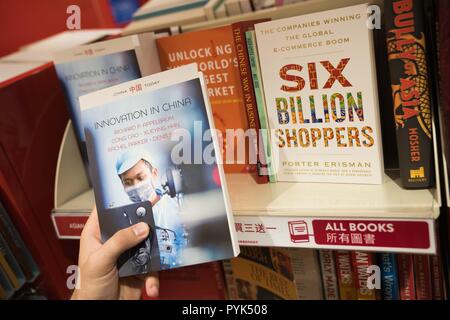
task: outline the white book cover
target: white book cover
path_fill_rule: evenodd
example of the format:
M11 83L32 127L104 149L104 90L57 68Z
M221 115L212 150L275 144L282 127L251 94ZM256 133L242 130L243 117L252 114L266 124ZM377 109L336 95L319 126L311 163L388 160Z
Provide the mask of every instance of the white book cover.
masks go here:
M102 238L105 241L119 230L140 222L148 223L152 231L150 235L143 243L124 254L118 264L120 277L232 258L240 253L234 230L234 222L228 195L218 139L213 124L212 115L203 74L197 71L197 64L191 64L121 84L80 97L83 125L85 130L90 172L99 219Z
M128 36L81 46L66 50L54 52L53 57L57 74L64 88L68 102L69 110L77 137L83 143L85 139L80 117L81 117L78 98L85 94L144 76L160 71L159 60L156 47L154 33L143 33L143 34Z
M270 129L272 137L272 151L279 181L378 184L382 183L384 174L382 154L382 146L372 32L367 26L367 5L359 5L257 24L255 27Z

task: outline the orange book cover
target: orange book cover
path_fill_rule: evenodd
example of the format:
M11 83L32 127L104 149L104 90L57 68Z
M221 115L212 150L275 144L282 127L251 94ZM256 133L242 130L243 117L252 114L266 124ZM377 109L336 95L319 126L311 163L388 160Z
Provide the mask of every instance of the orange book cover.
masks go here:
M186 33L157 39L157 46L162 70L170 69L186 64L197 63L199 71L203 72L213 113L215 128L221 132L223 141L222 152L225 172L232 173L250 172L248 149L248 138L242 139L236 139L238 133L244 138L244 132L249 128L243 99L237 55L235 50L233 34L231 25L217 28ZM226 132L226 129L244 129L239 132L234 130ZM239 143L244 146L244 148L239 148Z

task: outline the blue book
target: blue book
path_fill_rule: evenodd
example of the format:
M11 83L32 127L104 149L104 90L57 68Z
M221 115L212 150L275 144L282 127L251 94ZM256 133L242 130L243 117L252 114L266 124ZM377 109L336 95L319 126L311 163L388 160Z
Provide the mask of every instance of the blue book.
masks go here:
M225 183L220 150L204 81L195 64L191 64L102 90L80 97L83 123L85 130L91 180L93 185L102 239L106 240L119 230L141 222L147 223L152 231L149 237L138 246L125 253L118 261L119 276L126 276L231 258L240 252L233 232L234 224Z
M379 261L381 265L382 287L382 295L384 300L400 300L399 287L398 273L396 255L393 253L379 253Z
M81 46L75 48L54 53L54 59L56 71L65 91L70 114L75 132L80 143L82 154L85 159L85 138L81 120L81 116L78 99L82 95L128 81L160 71L159 60L154 40L154 33L144 33L144 34L129 36L95 43Z

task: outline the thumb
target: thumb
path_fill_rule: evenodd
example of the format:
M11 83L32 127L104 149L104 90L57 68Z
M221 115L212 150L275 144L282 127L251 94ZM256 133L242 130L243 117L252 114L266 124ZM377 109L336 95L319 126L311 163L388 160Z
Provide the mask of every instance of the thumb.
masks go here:
M115 266L119 256L127 250L132 248L137 245L144 240L148 235L150 231L149 227L146 223L142 222L125 229L120 230L107 240L97 253L98 254L98 258L107 269L112 268Z

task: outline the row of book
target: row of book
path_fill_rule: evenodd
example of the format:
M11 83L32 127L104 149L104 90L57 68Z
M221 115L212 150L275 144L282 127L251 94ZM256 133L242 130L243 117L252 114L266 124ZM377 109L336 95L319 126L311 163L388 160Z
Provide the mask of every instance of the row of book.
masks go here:
M0 201L0 300L9 299L28 283L33 283L40 274L39 268L12 222L10 219L6 210L2 203Z
M447 294L443 286L443 276L440 256L434 256L390 253L374 253L354 251L343 251L257 247L242 247L239 257L224 261L208 263L179 269L160 272L160 300L184 300L301 300L446 300ZM149 299L144 294L143 299Z
M360 5L271 21L267 19L239 22L216 28L189 32L171 36L147 33L99 42L53 53L57 73L67 94L70 113L83 151L84 137L81 124L78 97L90 92L186 64L196 63L205 78L214 118L214 125L222 134L224 168L227 173L253 173L259 183L283 181L379 184L385 182L385 169L400 169L402 185L406 188L428 188L434 185L433 113L432 94L436 85L429 78L435 78L436 70L427 66L432 59L435 37L425 18L434 10L425 6L421 0L414 0L405 8L409 25L414 25L414 33L396 27L395 2L385 1L385 27L371 31L367 24L369 6ZM418 54L405 57L406 50L413 50ZM13 61L21 54L16 54L6 60ZM394 35L401 35L406 39L397 39ZM384 79L390 75L391 85ZM397 145L393 142L397 134Z

